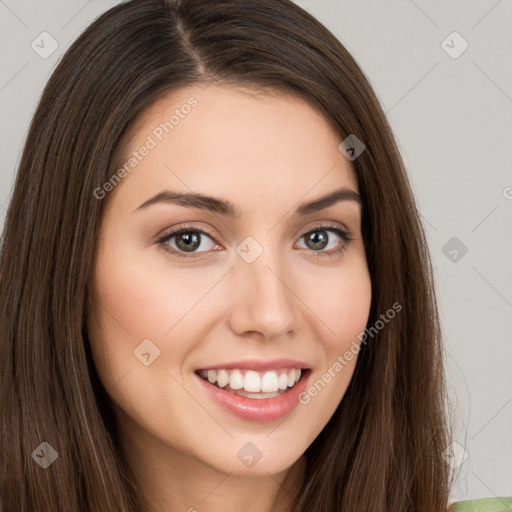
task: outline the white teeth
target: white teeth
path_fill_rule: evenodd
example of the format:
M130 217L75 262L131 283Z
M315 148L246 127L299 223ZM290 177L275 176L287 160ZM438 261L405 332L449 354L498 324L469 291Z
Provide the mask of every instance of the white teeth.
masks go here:
M278 388L282 390L287 389L288 385L288 377L286 373L282 373L279 377L278 382Z
M230 379L228 373L224 370L220 370L217 374L217 382L218 386L222 388L226 386L228 383Z
M278 379L277 375L275 371L266 372L261 379L261 391L266 392L274 392L278 390Z
M243 370L239 369L229 370L222 369L216 370L202 370L198 373L201 377L213 384L217 383L217 387L224 388L228 385L233 390L244 390L249 393L275 393L280 394L279 390L283 391L294 386L301 376L301 370L296 368L290 368L281 370L262 372L258 372L250 370Z
M234 370L231 374L230 378L229 379L229 385L233 390L237 390L243 388L244 384L244 378L242 374L239 370Z
M261 392L261 379L258 373L250 370L245 373L244 379L244 390L251 392Z

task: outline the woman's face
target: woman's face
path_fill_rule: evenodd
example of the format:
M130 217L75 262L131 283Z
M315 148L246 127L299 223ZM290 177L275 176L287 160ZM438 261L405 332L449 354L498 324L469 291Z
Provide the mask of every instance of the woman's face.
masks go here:
M330 419L344 395L357 360L358 335L366 328L371 300L371 286L360 228L361 206L349 193L358 194L358 183L350 163L337 147L342 141L317 112L296 97L281 94L256 96L238 88L200 85L176 91L154 104L134 126L129 144L124 172L116 170L118 179L102 187L106 194L98 245L88 326L94 361L101 380L114 405L122 439L140 461L159 460L217 470L231 474L259 476L283 471L297 461ZM304 206L342 189L349 191L338 200ZM343 357L348 350L355 354L352 359ZM180 236L172 232L186 227ZM300 368L301 379L293 383Z

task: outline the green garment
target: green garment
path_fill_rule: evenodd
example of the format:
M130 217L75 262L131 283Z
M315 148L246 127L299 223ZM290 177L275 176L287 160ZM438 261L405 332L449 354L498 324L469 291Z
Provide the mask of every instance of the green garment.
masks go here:
M496 497L494 498L485 498L461 501L453 504L453 506L449 508L449 512L512 512L512 497Z

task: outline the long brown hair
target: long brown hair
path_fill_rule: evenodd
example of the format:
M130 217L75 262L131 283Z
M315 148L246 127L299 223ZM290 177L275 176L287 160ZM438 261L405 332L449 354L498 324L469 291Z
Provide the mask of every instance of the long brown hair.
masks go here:
M447 509L452 474L442 455L451 438L444 375L443 349L430 259L424 232L402 160L388 123L367 78L342 44L317 20L290 0L131 0L114 7L95 20L65 53L45 88L29 129L4 227L0 268L0 406L0 491L5 512L75 511L80 512L138 512L146 509L118 443L111 406L92 363L86 325L88 296L103 203L93 195L123 163L124 137L137 117L157 99L178 88L199 83L237 84L298 94L322 114L342 140L352 134L365 143L366 150L353 161L363 202L362 230L373 291L368 325L372 327L394 302L403 306L401 312L361 346L353 378L336 412L307 450L307 474L293 512L375 511L390 512L441 512ZM45 470L33 461L32 452L45 441L58 452L58 460Z

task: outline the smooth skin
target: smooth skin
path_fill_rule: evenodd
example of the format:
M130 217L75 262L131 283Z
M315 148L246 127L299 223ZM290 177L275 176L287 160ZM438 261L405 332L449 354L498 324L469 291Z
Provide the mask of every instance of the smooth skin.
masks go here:
M284 356L307 362L313 371L308 384L313 385L356 340L367 324L371 299L371 284L361 232L361 206L350 199L298 218L293 213L300 205L343 187L359 192L356 176L349 160L337 149L342 140L317 111L292 94L201 84L174 91L152 105L132 128L127 153L137 151L151 136L158 144L106 195L96 254L88 329L96 369L113 403L123 447L154 512L174 510L208 512L267 512L286 477L283 511L290 510L290 490L300 487L304 474L304 452L328 422L343 397L352 376L357 357L348 362L308 404L299 403L288 416L272 422L247 421L233 415L209 398L193 371L244 358L267 360ZM165 190L204 194L232 202L241 215L237 219L210 211L162 202L138 209L146 200ZM198 102L160 142L153 132L191 97ZM180 227L209 231L213 236L197 233L191 250L178 235L161 242L163 236ZM236 249L249 236L264 250L251 264L241 257ZM161 351L147 367L133 353L147 338ZM250 441L263 455L256 464L248 468L236 454ZM317 228L325 223L350 231L349 243L331 229Z

